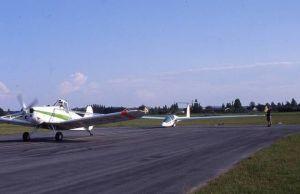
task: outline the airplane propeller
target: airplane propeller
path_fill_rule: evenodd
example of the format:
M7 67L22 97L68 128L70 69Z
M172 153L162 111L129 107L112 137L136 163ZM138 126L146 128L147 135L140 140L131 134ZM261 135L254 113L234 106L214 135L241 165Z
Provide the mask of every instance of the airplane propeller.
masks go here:
M18 101L22 108L23 109L25 110L26 109L26 105L21 94L20 93L17 97Z
M20 112L24 113L22 114L27 114L29 109L36 105L38 102L38 100L36 98L27 106L23 99L23 98L21 94L20 93L17 97L18 100L22 108Z

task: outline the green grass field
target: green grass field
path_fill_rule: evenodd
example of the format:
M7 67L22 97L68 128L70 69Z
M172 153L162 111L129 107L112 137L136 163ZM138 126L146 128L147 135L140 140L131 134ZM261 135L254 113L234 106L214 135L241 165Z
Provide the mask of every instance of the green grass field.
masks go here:
M30 131L30 128L26 127L19 126L15 125L5 124L0 124L0 135L14 134L18 133L22 133L26 131ZM46 129L39 129L39 131L46 131Z
M262 125L266 124L265 117L252 117L250 118L236 118L218 119L202 120L198 120L186 121L178 123L178 125L186 126L191 125L199 124L212 125L224 124L225 125ZM123 127L127 126L136 127L143 127L160 126L162 120L137 119L139 120L134 120L128 121L96 126L99 127ZM280 123L285 124L300 124L300 112L293 112L291 113L274 113L272 117L273 123L276 124ZM0 134L11 134L24 132L30 129L27 127L18 126L6 124L0 124ZM194 116L204 116L202 115L191 115Z
M28 127L16 126L17 125L4 124L0 124L0 133L1 135L8 134L20 133L26 131L30 130L29 129Z
M212 181L204 187L199 190L196 194L216 194L223 193L221 194L246 193L280 193L293 194L300 193L300 134L295 134L282 139L277 142L270 147L260 151L247 159L239 163L236 167Z

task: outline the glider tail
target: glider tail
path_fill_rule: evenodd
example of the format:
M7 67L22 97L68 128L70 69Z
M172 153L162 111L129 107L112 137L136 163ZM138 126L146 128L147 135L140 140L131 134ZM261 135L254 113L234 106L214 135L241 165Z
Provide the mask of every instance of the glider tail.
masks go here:
M83 116L85 117L89 117L93 116L93 110L91 106L87 106L85 115Z
M93 116L93 111L92 106L87 106L85 115L83 116L85 117L89 117ZM89 131L93 129L93 126L89 126L88 129Z
M186 117L189 118L190 118L190 105L188 104L186 113Z

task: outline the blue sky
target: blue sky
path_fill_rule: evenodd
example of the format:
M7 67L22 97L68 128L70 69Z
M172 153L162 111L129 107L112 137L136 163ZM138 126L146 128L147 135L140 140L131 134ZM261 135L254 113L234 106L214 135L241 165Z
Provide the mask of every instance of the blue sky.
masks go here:
M73 107L96 103L108 105L136 106L141 104L152 105L170 104L176 101L190 101L196 98L204 105L219 105L239 97L245 105L252 100L263 103L273 101L277 102L289 100L293 97L300 102L300 41L299 37L300 31L300 1L253 0L245 1L238 0L234 1L158 0L128 0L118 1L114 0L82 1L27 1L0 1L0 107L15 109L19 106L15 96L21 92L27 102L38 97L40 104L50 104L60 97L67 99Z

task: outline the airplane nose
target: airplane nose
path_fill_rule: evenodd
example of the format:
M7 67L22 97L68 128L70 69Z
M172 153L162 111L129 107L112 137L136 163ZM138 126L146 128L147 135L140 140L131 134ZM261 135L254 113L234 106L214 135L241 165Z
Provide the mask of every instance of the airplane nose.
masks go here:
M37 124L40 124L42 122L40 118L35 114L34 115L34 110L30 115L30 117L31 121Z
M169 124L171 123L163 122L162 125L164 127L168 127L173 126Z
M33 117L31 118L34 123L38 124L42 123L41 119L38 117Z

